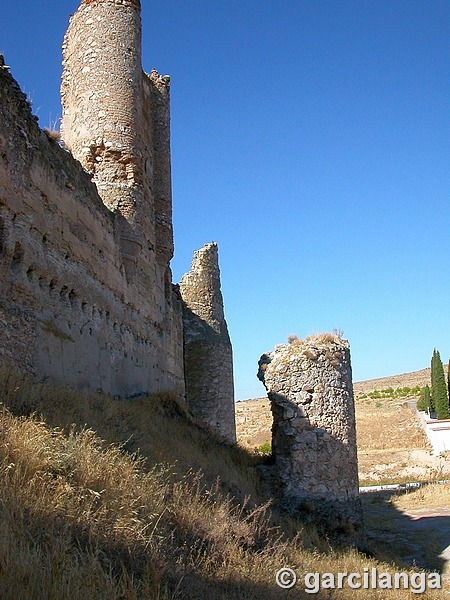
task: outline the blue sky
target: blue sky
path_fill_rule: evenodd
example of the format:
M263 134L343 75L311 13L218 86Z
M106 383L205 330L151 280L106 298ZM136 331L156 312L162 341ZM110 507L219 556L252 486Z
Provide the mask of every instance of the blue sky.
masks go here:
M450 4L445 0L190 0L143 0L144 70L155 68L172 76L172 152L175 252L172 264L175 282L188 270L193 250L210 241L218 241L225 309L234 349L236 396L240 399L265 394L255 375L259 356L294 333L301 337L339 327L351 344L354 381L425 368L435 346L445 361L450 358L450 279L449 82L448 77ZM15 77L31 100L42 127L52 125L61 114L59 95L62 39L70 14L76 10L79 0L2 0L0 47Z

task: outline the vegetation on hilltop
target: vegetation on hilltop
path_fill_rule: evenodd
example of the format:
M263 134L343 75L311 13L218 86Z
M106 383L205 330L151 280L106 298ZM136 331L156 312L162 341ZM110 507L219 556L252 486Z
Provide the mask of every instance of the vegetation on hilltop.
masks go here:
M411 397L415 397L419 395L423 392L424 388L420 386L409 387L409 386L395 388L391 387L379 390L378 389L365 393L359 393L357 398L362 399L366 398L375 399L388 398L393 399Z

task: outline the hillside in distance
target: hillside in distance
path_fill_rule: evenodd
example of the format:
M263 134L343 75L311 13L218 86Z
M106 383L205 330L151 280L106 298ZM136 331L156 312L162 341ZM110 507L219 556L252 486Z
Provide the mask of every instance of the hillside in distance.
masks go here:
M413 388L417 386L422 387L426 385L430 385L431 377L431 368L427 368L420 370L402 374L367 380L353 383L355 395L370 392L376 389L380 391L389 388L394 388L392 389L407 387ZM448 365L444 365L444 370L447 375Z

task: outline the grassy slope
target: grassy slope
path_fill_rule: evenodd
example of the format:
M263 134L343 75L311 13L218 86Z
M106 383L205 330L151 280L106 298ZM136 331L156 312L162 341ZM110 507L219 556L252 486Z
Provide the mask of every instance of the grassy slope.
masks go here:
M214 599L306 598L301 582L291 591L279 589L274 582L275 571L286 564L296 569L300 579L305 572L360 571L379 563L352 550L335 551L314 530L292 520L282 520L272 513L264 487L258 479L254 456L224 444L192 423L173 399L145 397L132 401L118 401L98 395L88 397L54 390L44 385L32 385L10 374L3 374L0 384L0 399L3 405L0 415L0 597L5 600L53 598L164 599L173 598ZM364 598L411 598L409 591L366 590ZM359 592L325 592L320 598L350 598ZM428 597L441 598L444 593L432 591ZM140 458L130 453L140 448ZM379 570L390 569L379 564ZM90 429L80 427L87 422Z

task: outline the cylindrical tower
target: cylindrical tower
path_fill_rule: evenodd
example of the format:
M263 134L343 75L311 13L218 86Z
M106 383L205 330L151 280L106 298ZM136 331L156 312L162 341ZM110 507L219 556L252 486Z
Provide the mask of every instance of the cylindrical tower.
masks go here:
M64 67L61 90L63 113L61 132L64 143L85 169L94 175L94 179L104 203L112 210L120 213L128 223L125 227L132 247L142 234L139 212L145 195L145 171L142 132L143 77L141 55L141 21L139 0L82 0L79 10L72 16L63 44Z
M311 500L318 510L338 517L339 523L347 519L357 528L362 524L362 516L359 493L355 413L349 343L338 336L331 334L323 334L309 337L304 341L295 340L290 344L276 346L274 351L263 355L259 362L258 377L266 387L273 415L272 448L278 488L284 505L295 508Z

